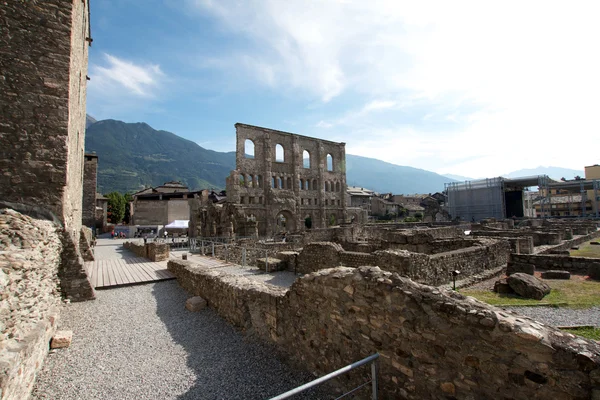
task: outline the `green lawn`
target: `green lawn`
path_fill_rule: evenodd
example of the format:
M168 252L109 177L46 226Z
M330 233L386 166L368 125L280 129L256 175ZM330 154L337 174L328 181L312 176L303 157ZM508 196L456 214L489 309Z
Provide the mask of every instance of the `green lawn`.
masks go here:
M584 257L595 258L600 258L600 245L591 245L589 241L580 245L579 246L579 250L570 250L570 256ZM595 239L591 241L600 241L600 239Z
M583 328L579 329L564 329L564 331L590 339L600 341L600 328Z
M543 305L564 306L574 308L587 308L600 305L600 281L564 280L544 280L551 286L551 293L540 300L524 299L514 294L499 294L491 291L475 290L461 290L460 293L467 296L471 296L479 300L492 305L505 305L509 306L532 305Z

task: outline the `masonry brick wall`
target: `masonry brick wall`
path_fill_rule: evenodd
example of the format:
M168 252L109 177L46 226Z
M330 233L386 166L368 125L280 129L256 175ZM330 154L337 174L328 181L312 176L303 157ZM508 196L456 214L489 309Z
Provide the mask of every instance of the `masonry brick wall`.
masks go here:
M596 259L581 257L573 257L565 255L537 254L523 255L525 254L511 254L509 264L510 265L518 267L522 265L534 265L536 269L551 270L562 270L569 271L574 273L587 274L591 268L600 268L600 260Z
M1 209L0 215L0 292L0 399L27 399L31 390L37 373L41 367L48 352L48 344L56 329L60 303L60 294L58 286L58 272L62 247L61 238L61 228L52 222L34 219L9 209Z
M290 289L278 288L259 282L194 265L189 261L170 260L168 266L183 287L193 294L203 296L218 313L236 326L276 345L278 350L299 366L317 375L323 375L376 352L380 354L380 398L433 399L480 399L501 397L522 400L537 398L559 399L590 398L600 395L600 344L562 332L517 315L511 314L451 291L443 291L416 283L375 267L348 268L342 267L315 272L297 280ZM365 368L333 383L347 389L365 381L369 371Z
M86 227L95 228L96 214L96 203L98 158L96 155L86 154L85 156L84 171L83 193L82 216L82 222Z

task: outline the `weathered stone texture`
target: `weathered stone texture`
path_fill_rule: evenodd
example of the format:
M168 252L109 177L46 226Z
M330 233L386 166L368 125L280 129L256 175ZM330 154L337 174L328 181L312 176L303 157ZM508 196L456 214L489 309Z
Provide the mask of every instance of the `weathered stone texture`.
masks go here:
M9 209L2 209L0 213L0 374L0 390L2 399L16 399L27 398L31 390L36 373L41 366L48 350L48 344L56 328L60 298L57 273L59 268L61 249L61 229L49 221L36 220Z
M96 204L97 182L98 157L94 154L85 154L84 169L83 194L82 207L82 224L89 228L95 229L96 221Z
M532 275L524 273L514 273L507 278L506 281L513 291L522 297L530 299L540 300L551 292L549 285Z
M509 268L511 271L522 270L525 268L535 267L536 269L553 270L562 270L574 273L587 274L591 266L596 266L600 267L600 260L583 257L573 257L565 255L541 254L524 255L520 254L511 254L509 264Z
M569 280L572 274L568 271L552 270L548 271L545 271L541 273L541 274L542 279L554 279L565 280Z
M555 399L590 398L594 389L600 388L600 344L565 333L523 317L511 314L451 291L441 291L380 270L376 267L347 268L341 267L315 272L297 280L289 290L193 265L191 262L170 260L168 266L183 287L195 295L201 295L226 319L237 326L277 344L279 350L301 366L318 375L323 375L375 352L380 353L380 394L381 398L440 399L450 396L459 399L505 398L528 400L532 398L551 398ZM349 386L363 381L368 370L350 375L350 380L339 384Z
M92 246L93 238L91 229L85 226L82 226L80 234L80 239L79 243L80 251L85 262L86 261L94 261L95 258Z
M158 243L152 242L144 245L143 243L139 244L134 242L125 242L123 245L125 248L131 251L139 257L143 257L148 259L152 261L161 261L169 259L170 249L169 245L165 243Z
M50 345L50 349L65 348L71 345L73 333L72 331L57 331L52 338Z
M185 304L186 309L190 311L195 312L199 311L203 309L207 306L207 304L206 300L199 296L195 296L193 297L188 299Z

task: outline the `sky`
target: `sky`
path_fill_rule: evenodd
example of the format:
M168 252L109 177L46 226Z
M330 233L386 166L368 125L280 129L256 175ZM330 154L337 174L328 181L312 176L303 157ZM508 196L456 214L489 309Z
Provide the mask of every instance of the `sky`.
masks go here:
M146 122L154 128L169 131L215 151L235 150L235 123L239 122L346 143L346 152L431 171L477 178L497 176L520 169L549 165L580 170L587 165L600 164L600 24L596 23L600 5L597 1L483 1L306 0L91 0L92 45L90 51L87 113L98 119L114 119L130 122Z

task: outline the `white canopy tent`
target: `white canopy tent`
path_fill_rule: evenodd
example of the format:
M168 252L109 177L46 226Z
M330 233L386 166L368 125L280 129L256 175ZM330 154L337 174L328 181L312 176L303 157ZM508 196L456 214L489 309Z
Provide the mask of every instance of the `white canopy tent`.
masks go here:
M167 229L188 229L189 225L189 220L175 220L164 227Z

